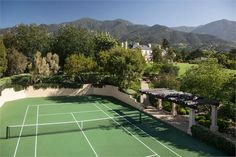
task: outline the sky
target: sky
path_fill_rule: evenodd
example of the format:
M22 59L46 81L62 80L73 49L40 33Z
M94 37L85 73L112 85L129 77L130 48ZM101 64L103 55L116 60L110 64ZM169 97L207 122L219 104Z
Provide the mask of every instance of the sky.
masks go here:
M34 23L39 24L54 24L76 20L87 17L99 20L111 20L119 18L124 19L136 24L143 24L153 26L151 25L158 24L172 27L175 26L196 26L222 19L226 19L236 21L236 0L86 0L88 1L82 0L0 0L0 28L11 27L21 23L28 24Z

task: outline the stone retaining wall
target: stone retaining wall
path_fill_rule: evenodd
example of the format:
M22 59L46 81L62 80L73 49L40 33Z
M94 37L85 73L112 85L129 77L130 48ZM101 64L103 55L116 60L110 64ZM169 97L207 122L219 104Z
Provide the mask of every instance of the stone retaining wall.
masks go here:
M119 91L118 87L107 85L101 88L92 87L90 84L86 84L81 88L77 89L65 88L48 88L44 89L40 88L41 89L35 89L31 86L24 90L19 91L15 92L13 88L5 89L2 92L0 98L0 108L6 102L25 98L36 97L40 97L59 96L72 96L89 95L93 95L110 96L135 107L138 108L142 105L139 103L133 98L129 95L125 93Z

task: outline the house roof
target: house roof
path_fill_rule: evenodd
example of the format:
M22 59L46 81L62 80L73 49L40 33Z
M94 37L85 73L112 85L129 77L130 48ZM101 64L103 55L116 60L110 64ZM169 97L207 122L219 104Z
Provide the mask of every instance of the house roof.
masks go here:
M145 45L141 45L135 44L134 43L133 48L138 48L142 50L147 50L151 51L152 49L149 47Z

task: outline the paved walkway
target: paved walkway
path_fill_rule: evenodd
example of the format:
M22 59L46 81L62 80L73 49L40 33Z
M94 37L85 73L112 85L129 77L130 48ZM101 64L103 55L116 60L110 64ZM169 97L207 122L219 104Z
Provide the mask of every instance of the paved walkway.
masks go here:
M144 109L144 113L145 112L153 116L154 117L159 119L177 128L178 129L183 130L181 131L187 132L188 128L188 115L185 116L181 115L174 116L169 112L162 110L157 110L155 107L149 106L146 108L148 109Z

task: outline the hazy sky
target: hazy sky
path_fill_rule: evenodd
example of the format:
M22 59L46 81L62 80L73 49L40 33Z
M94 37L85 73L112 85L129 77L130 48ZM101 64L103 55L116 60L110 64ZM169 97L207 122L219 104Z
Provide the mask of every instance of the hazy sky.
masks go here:
M48 24L65 22L79 19L85 17L94 18L100 20L110 20L120 18L128 20L136 24L145 24L150 25L159 24L169 26L181 26L179 25L195 26L222 19L227 19L236 21L236 0L86 0L34 0L0 0L0 28L10 27L20 23L24 23L26 24L33 23L42 24L40 23Z

